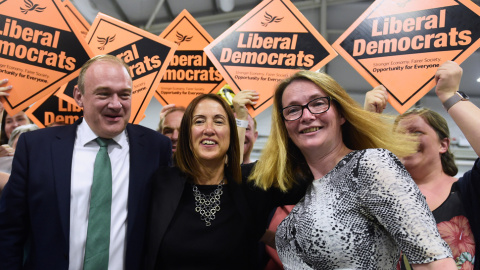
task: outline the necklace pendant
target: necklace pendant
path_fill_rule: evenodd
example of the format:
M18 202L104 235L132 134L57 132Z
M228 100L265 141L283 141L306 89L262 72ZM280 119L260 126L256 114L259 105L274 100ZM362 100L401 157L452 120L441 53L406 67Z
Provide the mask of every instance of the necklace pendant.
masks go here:
M215 190L209 194L205 194L201 193L197 186L198 185L193 184L192 188L195 201L195 211L200 214L201 220L205 222L206 226L211 226L211 222L215 219L216 212L220 211L220 199L223 192L223 186L224 180L222 180Z

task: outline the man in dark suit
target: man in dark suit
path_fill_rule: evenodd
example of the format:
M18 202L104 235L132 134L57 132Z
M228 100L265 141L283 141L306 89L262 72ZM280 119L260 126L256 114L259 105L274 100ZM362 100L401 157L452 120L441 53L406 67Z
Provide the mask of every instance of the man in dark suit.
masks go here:
M158 167L171 164L171 143L166 137L152 130L136 125L129 124L132 90L132 79L125 63L113 56L104 55L92 58L82 67L78 84L74 91L75 100L84 111L84 118L69 126L49 128L22 134L18 142L11 174L0 201L0 270L19 269L108 269L131 269L140 269L150 195L151 177ZM91 266L91 261L87 262L89 242L94 236L94 220L105 215L91 216L99 210L93 210L90 198L96 197L96 183L104 183L104 179L109 179L108 206L108 222L104 222L109 230L106 241L97 241L107 233L100 231L92 250L107 241L103 266ZM95 160L103 147L103 158L109 160L108 167L112 174L97 181ZM99 140L110 139L104 146ZM94 250L92 260L99 260ZM103 200L99 207L106 206Z

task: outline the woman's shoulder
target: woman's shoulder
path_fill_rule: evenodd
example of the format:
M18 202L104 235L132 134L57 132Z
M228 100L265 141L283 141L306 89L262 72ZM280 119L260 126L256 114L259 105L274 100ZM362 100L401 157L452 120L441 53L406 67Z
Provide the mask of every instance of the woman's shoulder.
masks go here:
M359 181L362 181L362 184L366 184L365 181L369 182L372 181L378 184L378 181L385 183L389 181L393 181L398 178L407 178L409 175L401 162L393 153L386 149L378 148L370 148L372 149L357 150L354 154L357 159L357 176Z
M186 178L186 176L178 167L172 166L160 166L155 173L154 178L159 181L170 181L173 179L174 181L179 179L180 178Z
M256 162L246 164L242 164L241 166L242 178L244 182L247 178L248 178L252 171L254 167L257 163L257 161L254 161Z
M358 160L360 166L369 166L381 164L391 164L397 166L401 164L400 160L390 151L386 149L380 148L368 148L370 149L357 150L353 152L353 156Z

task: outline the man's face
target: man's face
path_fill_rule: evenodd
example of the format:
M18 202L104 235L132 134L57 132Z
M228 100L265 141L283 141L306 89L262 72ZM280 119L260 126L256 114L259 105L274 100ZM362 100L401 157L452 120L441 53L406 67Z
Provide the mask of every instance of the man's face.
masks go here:
M254 122L253 118L249 115L248 116L248 126L245 133L244 152L244 157L249 157L253 149L254 144L257 139L258 135L258 133L255 129Z
M85 73L84 93L82 94L76 86L73 94L78 105L83 108L84 114L84 118L94 133L98 136L104 138L113 138L122 132L125 128L129 120L131 111L132 81L125 67L118 63L107 61L100 61L92 64Z
M176 152L176 148L177 144L181 121L184 114L184 112L182 111L175 111L168 114L167 115L164 120L162 128L161 133L171 139L172 145L172 153Z

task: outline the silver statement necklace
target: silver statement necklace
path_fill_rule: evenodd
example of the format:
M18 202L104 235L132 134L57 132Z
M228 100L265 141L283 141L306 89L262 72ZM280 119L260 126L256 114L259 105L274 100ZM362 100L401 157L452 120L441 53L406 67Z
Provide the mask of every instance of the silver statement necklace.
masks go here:
M225 179L223 179L219 184L216 189L209 194L206 195L200 192L197 185L193 184L193 192L195 200L195 211L201 215L201 220L206 222L206 226L210 226L212 221L214 220L217 212L220 211L220 198L223 193L223 186Z

